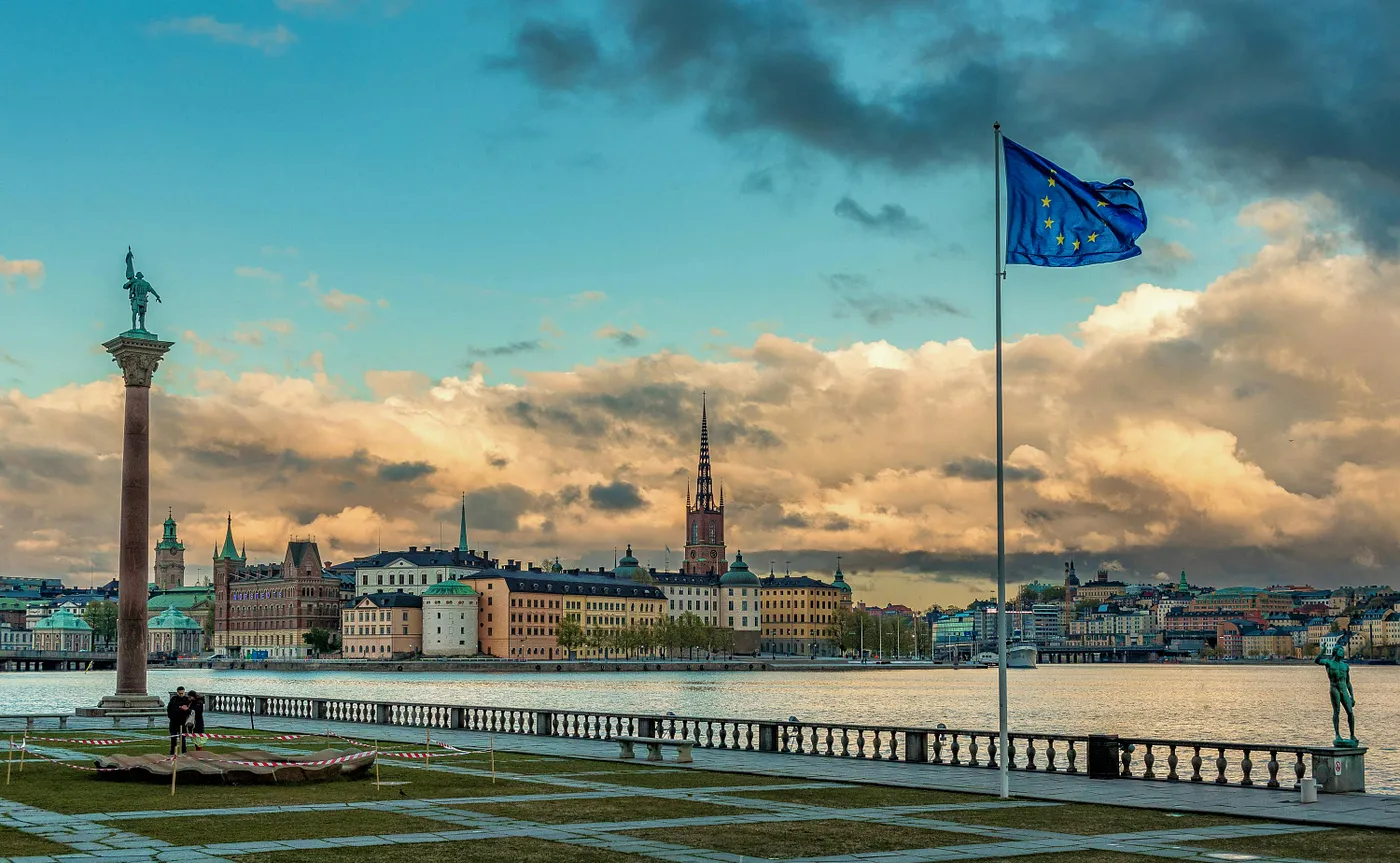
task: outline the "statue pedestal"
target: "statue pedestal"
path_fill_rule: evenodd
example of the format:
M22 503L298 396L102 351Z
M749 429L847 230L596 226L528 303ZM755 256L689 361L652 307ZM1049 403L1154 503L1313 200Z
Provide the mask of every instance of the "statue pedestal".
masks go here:
M1365 747L1345 748L1328 747L1312 749L1312 774L1316 780L1318 793L1365 792L1364 771L1364 761Z

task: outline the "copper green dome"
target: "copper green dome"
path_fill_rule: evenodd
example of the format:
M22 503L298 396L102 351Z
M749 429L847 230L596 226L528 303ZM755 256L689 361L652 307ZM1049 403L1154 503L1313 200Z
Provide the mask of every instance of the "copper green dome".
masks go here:
M614 576L620 579L626 578L642 584L654 584L655 580L646 568L642 567L633 553L629 542L625 555L618 561L614 571Z
M69 609L61 608L36 623L33 629L91 630L92 628L84 619L76 615Z
M744 587L759 587L760 583L758 577L750 571L748 564L743 561L742 552L736 552L735 561L730 565L729 569L720 579L720 585L731 587L739 586Z
M838 557L837 567L834 576L833 587L846 592L851 592L851 588L848 583L844 580L844 575L841 569Z
M448 595L469 596L478 595L474 588L460 581L450 579L431 586L423 592L425 596L444 596Z
M150 621L148 625L148 629L175 629L202 630L203 626L197 621L175 608L168 608Z

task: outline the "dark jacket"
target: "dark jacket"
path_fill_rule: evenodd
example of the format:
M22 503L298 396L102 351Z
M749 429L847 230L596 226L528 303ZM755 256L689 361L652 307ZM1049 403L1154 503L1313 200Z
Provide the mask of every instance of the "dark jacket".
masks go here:
M177 695L171 697L167 706L167 716L172 726L178 726L183 724L190 711L190 705L187 697Z

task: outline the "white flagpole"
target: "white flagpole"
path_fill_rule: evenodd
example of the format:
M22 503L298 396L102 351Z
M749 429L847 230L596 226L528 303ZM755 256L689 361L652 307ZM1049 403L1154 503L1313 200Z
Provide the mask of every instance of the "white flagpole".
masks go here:
M1004 262L1002 250L1001 181L1002 139L999 123L994 123L995 228L996 238L995 287L995 331L996 444L997 574L997 603L999 726L998 759L1000 778L1000 797L1009 798L1007 663L1007 646L1008 632L1006 606L1003 412L1002 313L1002 282L1004 275Z

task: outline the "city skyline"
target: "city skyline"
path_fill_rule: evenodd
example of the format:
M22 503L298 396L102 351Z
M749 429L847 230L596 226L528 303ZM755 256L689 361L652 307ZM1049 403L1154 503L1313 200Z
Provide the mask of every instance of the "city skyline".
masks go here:
M329 559L433 542L465 491L473 545L510 557L597 567L630 542L645 563L679 565L686 476L693 473L702 392L708 393L716 475L726 480L726 543L754 566L829 574L838 553L858 594L870 602L964 603L993 584L990 121L1088 176L1136 178L1151 218L1140 261L1072 273L1011 271L1007 281L1008 552L1013 583L1054 576L1064 559L1118 563L1141 581L1186 570L1204 583L1389 583L1397 561L1396 369L1383 350L1398 335L1394 219L1357 187L1394 188L1390 154L1319 151L1317 138L1356 139L1357 132L1307 75L1364 59L1289 38L1280 58L1217 55L1216 44L1252 45L1237 13L1155 45L1135 60L1168 110L1129 109L1129 85L1093 79L1124 117L1110 121L1062 86L1062 115L1034 108L1033 98L1074 79L1045 53L1010 54L1003 41L1042 25L1079 46L1059 15L1031 9L990 47L971 38L986 23L971 5L933 15L910 4L811 4L782 15L724 2L696 3L688 23L658 4L491 5L471 14L429 5L282 1L211 14L168 2L130 11L96 6L79 19L37 6L0 10L0 26L19 37L0 60L7 78L60 58L62 70L0 96L0 110L29 124L3 141L5 223L0 236L0 310L11 325L0 342L0 573L104 581L116 571L120 378L97 344L126 327L120 264L127 245L163 299L148 325L175 343L153 393L152 527L173 507L196 575L231 510L253 558L276 557L289 533L318 535ZM1243 75L1283 103L1268 136L1206 127L1240 106L1164 71L1192 58L1220 77ZM880 56L881 36L926 26L919 54ZM1168 13L1150 3L1097 24L1149 23ZM142 62L113 64L97 45L133 45ZM992 52L991 83L974 81L976 44ZM1026 93L1001 80L1016 71L1039 73ZM1323 136L1292 123L1310 116Z

